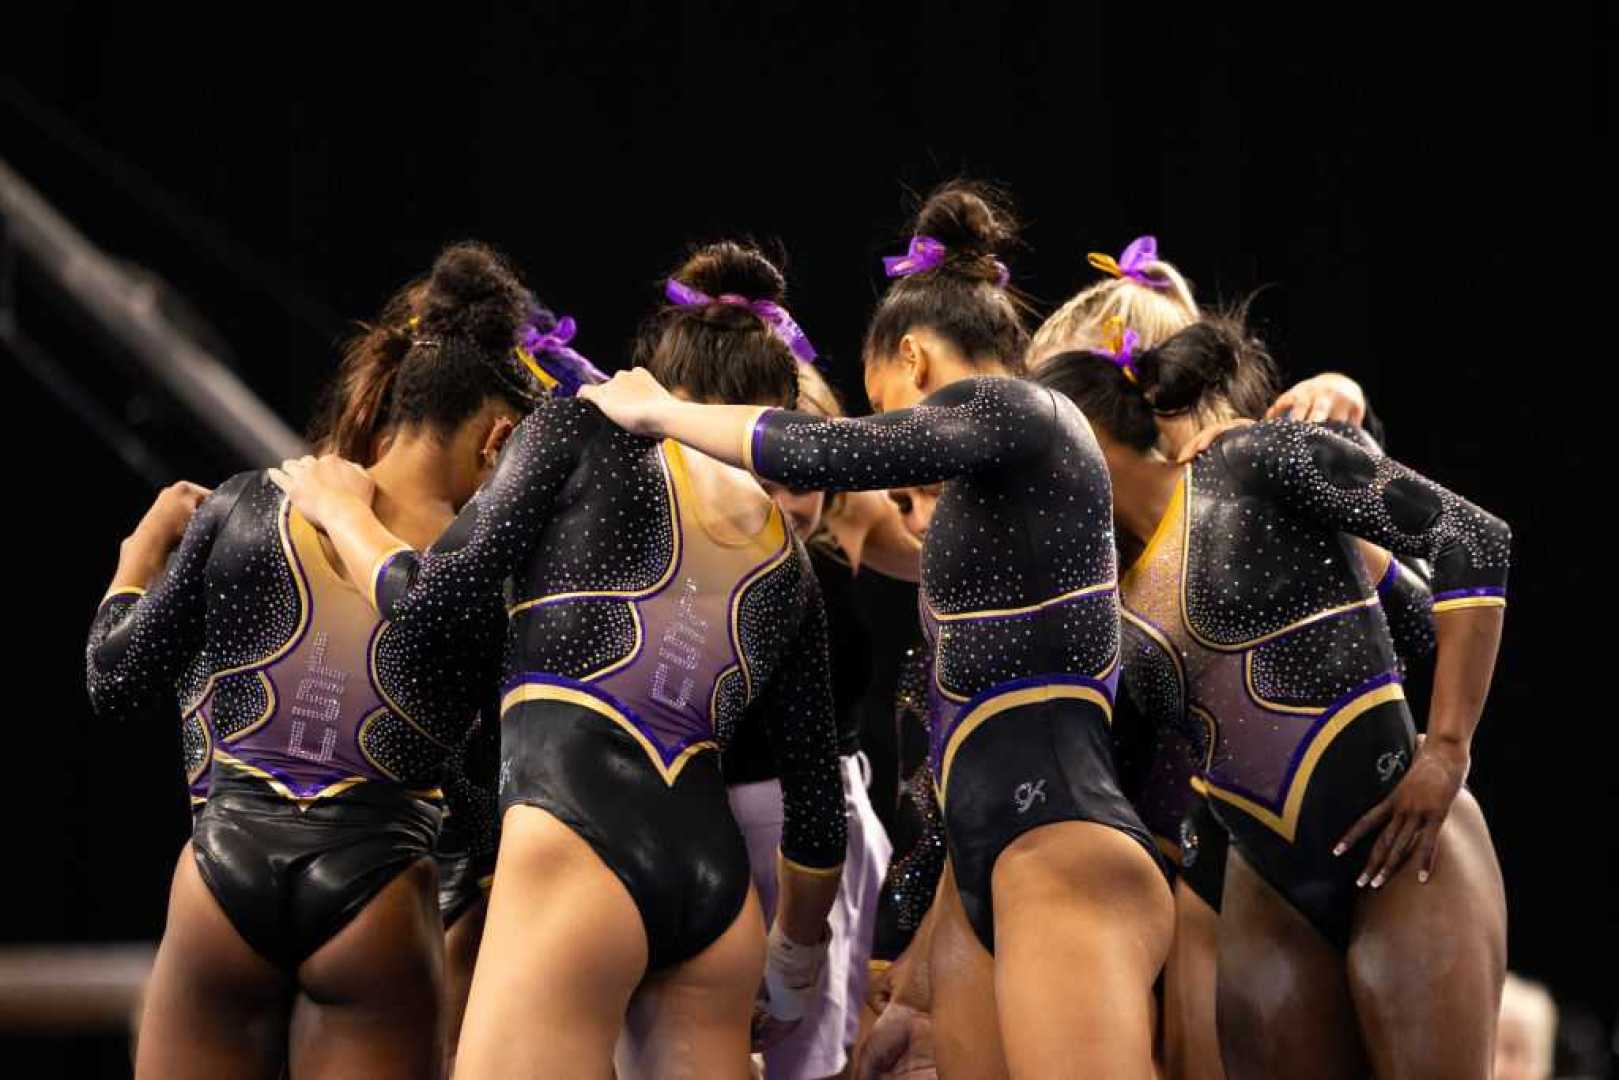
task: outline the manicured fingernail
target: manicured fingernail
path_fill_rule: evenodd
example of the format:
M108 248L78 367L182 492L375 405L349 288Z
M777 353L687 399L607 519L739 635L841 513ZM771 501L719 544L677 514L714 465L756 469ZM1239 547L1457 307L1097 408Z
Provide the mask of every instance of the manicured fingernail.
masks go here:
M1373 889L1380 888L1385 879L1383 874L1380 874L1373 879L1371 884Z
M1367 884L1368 876L1363 872L1357 879L1356 883L1357 887L1363 887Z
M1345 852L1346 847L1343 843L1339 843L1333 848L1333 856L1340 856Z
M1419 883L1426 883L1429 879L1430 875L1428 870L1423 870L1419 872Z

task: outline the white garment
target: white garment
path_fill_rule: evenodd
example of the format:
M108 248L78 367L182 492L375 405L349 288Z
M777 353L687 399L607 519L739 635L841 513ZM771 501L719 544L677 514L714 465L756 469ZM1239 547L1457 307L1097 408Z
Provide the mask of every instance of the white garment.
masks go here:
M870 766L863 753L841 758L848 840L839 893L829 917L832 939L818 1005L792 1033L765 1053L768 1080L819 1080L842 1072L857 1034L874 932L878 897L892 854L892 845L872 807L867 789ZM729 790L731 808L746 841L752 876L768 924L773 920L777 904L776 863L783 821L780 781L772 780L732 786Z

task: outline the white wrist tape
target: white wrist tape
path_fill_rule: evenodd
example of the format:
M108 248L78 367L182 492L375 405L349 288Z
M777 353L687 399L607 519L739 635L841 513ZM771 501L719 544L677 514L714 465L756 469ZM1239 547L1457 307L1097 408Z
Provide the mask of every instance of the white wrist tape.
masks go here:
M765 972L768 1013L776 1020L793 1021L802 1019L808 1012L810 1003L816 995L829 951L830 937L816 945L800 945L788 939L779 926L773 926L769 934Z

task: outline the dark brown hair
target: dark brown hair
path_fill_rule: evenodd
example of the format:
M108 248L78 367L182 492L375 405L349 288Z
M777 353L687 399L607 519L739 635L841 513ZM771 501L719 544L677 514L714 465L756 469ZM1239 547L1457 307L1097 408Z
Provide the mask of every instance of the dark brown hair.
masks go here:
M866 364L891 360L905 334L918 327L925 327L949 340L967 360L977 363L999 362L1021 372L1029 337L1024 320L1027 306L1002 283L1004 264L1000 259L1015 242L1018 225L1005 195L987 186L958 180L947 183L930 194L919 210L911 233L937 240L947 249L942 263L935 268L894 279L869 325L863 351Z
M798 394L797 359L769 325L744 305L719 301L721 295L783 304L786 282L780 268L755 245L727 240L698 247L670 277L714 299L704 305L682 306L666 302L644 322L634 349L634 364L647 368L662 384L697 401L796 406Z
M1135 357L1133 382L1107 355L1086 351L1063 352L1043 361L1031 380L1069 396L1092 423L1102 426L1113 438L1138 451L1148 451L1159 440L1155 416L1188 412L1204 417L1227 407L1234 416L1260 419L1277 394L1277 371L1262 342L1246 332L1239 315L1206 317Z
M545 332L556 320L535 301L510 263L486 244L466 240L443 249L428 276L412 281L390 298L375 321L365 325L346 345L341 363L311 432L311 441L320 452L333 452L367 465L373 460L381 435L401 427L424 427L445 437L493 397L521 413L532 407L540 390L512 351L517 331L526 320Z

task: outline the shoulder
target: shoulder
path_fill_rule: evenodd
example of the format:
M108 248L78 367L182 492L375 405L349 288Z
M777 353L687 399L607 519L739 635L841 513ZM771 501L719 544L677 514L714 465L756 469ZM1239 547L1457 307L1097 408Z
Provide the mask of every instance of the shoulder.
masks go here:
M948 409L956 419L988 434L992 433L997 441L1009 440L1016 445L1025 445L1028 436L1035 436L1034 446L1046 439L1060 423L1057 397L1050 390L1020 378L1008 376L979 376L956 381L922 401L918 408L934 407Z
M527 444L550 444L583 442L610 424L596 406L580 399L551 397L542 401L519 423L513 437L520 438Z
M238 473L221 482L199 506L196 517L216 524L224 521L244 501L269 505L278 504L282 495L280 489L270 480L268 470L256 469Z
M1366 482L1376 470L1376 458L1358 440L1320 424L1278 419L1269 420L1233 431L1217 440L1208 456L1246 479L1282 478L1308 472L1323 473L1335 483L1351 486Z
M1054 398L1051 391L1020 378L1009 376L975 376L953 382L923 400L922 406L957 407L976 405L1020 412L1052 414Z

